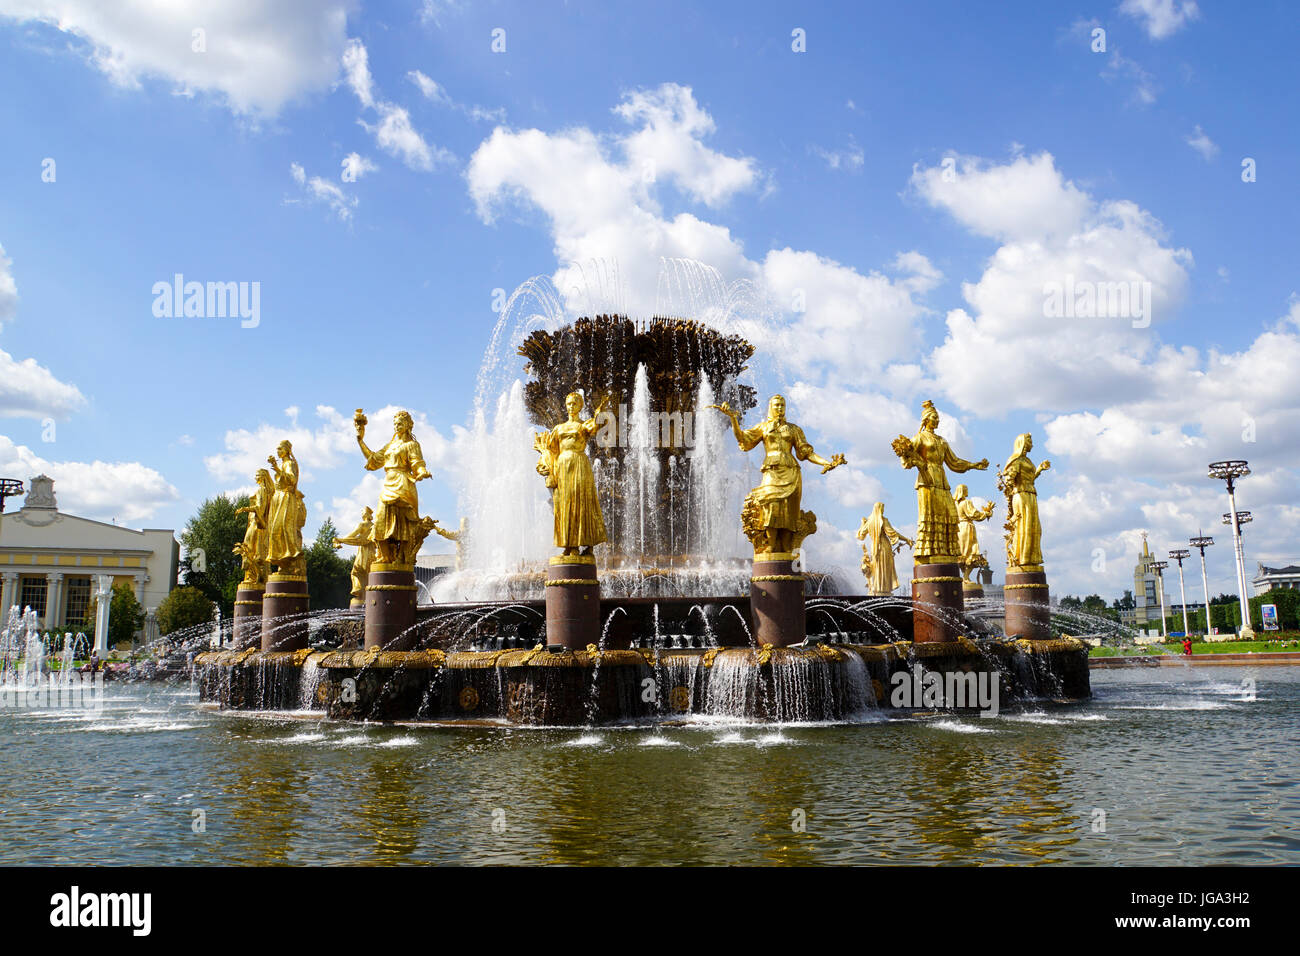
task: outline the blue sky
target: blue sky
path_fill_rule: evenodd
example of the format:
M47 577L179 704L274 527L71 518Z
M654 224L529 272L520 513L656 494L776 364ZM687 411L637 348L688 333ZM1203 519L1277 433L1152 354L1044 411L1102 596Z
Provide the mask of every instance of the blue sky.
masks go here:
M53 474L65 509L134 526L180 527L204 496L243 487L283 433L296 439L314 528L326 514L349 526L372 489L364 483L348 420L353 408L410 407L436 477L421 488L425 510L453 524L476 378L496 320L492 294L542 274L567 289L570 265L598 257L619 263L629 304L649 312L661 256L694 258L763 290L778 313L758 345L785 358L756 384L784 391L821 452L846 451L851 468L808 482L807 498L824 522L815 544L829 560L855 563L851 533L878 497L901 529L915 523L911 481L887 448L892 435L916 430L921 400L934 398L960 455L1004 462L1015 434L1028 429L1054 469L1040 481L1047 559L1056 592L1117 594L1128 585L1141 530L1161 549L1179 546L1200 525L1227 544L1219 519L1227 499L1203 474L1210 459L1249 458L1256 473L1242 483L1238 505L1256 513L1245 543L1250 564L1296 562L1295 447L1300 434L1298 247L1300 152L1294 53L1300 18L1289 4L1136 1L1070 4L680 4L177 1L153 17L84 0L0 0L0 382L0 474ZM178 273L191 280L259 282L261 321L154 316L152 286ZM1150 282L1153 321L1044 317L1044 284L1065 280ZM1211 590L1232 589L1230 549L1212 550ZM969 476L973 495L1000 501L991 474ZM1000 578L999 516L982 534Z

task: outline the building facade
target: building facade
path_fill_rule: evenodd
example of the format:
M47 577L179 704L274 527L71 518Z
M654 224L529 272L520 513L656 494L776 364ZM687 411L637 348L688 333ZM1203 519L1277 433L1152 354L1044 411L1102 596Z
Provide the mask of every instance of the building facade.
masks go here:
M0 517L0 616L7 619L10 606L34 608L44 629L93 630L92 605L97 575L111 576L113 587L125 582L146 610L154 610L175 586L179 563L179 545L171 529L135 530L59 512L51 478L42 475L32 478L22 509Z
M1251 582L1256 594L1261 595L1276 588L1289 589L1300 588L1300 566L1292 565L1279 568L1267 567L1259 563L1257 573Z
M1121 610L1121 622L1129 626L1141 627L1148 626L1159 630L1161 618L1161 592L1163 587L1162 574L1153 566L1158 559L1150 552L1146 535L1144 532L1142 550L1134 569L1133 595L1135 608ZM1172 604L1166 594L1163 601L1166 613L1170 613Z

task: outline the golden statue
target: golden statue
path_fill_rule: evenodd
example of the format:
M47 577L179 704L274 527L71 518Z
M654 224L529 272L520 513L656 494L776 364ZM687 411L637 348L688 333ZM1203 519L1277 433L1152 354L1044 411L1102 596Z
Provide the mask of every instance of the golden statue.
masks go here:
M269 514L273 493L270 475L266 469L258 469L255 478L258 488L250 498L250 505L236 509L236 514L244 513L248 515L244 540L233 548L233 553L240 554L244 578L238 587L253 589L263 588L267 579L268 530Z
M987 520L991 517L994 507L992 502L981 508L968 496L968 487L964 484L960 484L955 489L954 498L959 521L958 543L959 551L959 563L964 581L969 582L971 573L978 568L988 568L988 562L979 547L977 535L976 522Z
M969 470L985 470L988 466L987 458L975 463L956 457L946 440L935 433L940 418L931 400L923 404L921 427L913 439L900 435L890 444L903 467L916 469L918 473L915 486L917 492L918 514L917 533L914 559L916 564L957 564L959 554L957 513L944 467L961 474Z
M274 455L267 459L272 468L275 489L272 496L269 510L268 529L267 562L275 565L277 574L296 577L305 577L305 560L302 549L302 531L306 518L306 510L302 493L298 490L299 468L289 440L282 440L276 448L280 463Z
M455 543L456 547L455 570L460 571L464 570L465 562L465 552L467 540L467 528L468 520L465 516L460 519L458 530L450 531L439 526L434 529L440 536Z
M864 517L857 533L858 540L863 541L863 553L861 569L868 586L868 593L874 596L891 595L899 585L894 558L904 544L913 548L914 542L894 529L884 514L884 502L876 502L869 517Z
M786 420L784 396L775 395L770 398L767 418L749 430L741 429L739 414L726 403L710 406L723 412L730 419L735 437L742 451L749 451L762 442L765 449L761 483L746 496L741 515L743 528L753 544L756 556L772 560L781 555L787 559L806 537L816 531L816 515L811 512L801 512L802 478L798 461L808 461L821 466L823 474L845 463L844 455L838 453L828 460L817 455L800 427Z
M999 471L998 486L1006 496L1008 504L1008 521L1004 526L1006 530L1007 560L1009 571L1031 572L1042 571L1041 532L1035 483L1038 476L1051 467L1050 462L1045 460L1036 467L1027 455L1033 446L1031 434L1023 433L1015 440L1012 457Z
M369 570L373 561L375 548L372 538L373 524L373 513L371 507L365 507L360 523L349 535L334 537L333 545L336 550L345 545L355 546L357 550L351 569L351 606L364 606Z
M416 482L432 477L424 461L422 451L412 432L413 422L408 412L400 409L393 417L394 435L380 450L373 451L365 445L364 436L367 420L362 409L356 409L354 420L358 444L366 459L365 468L370 471L384 469L385 478L370 536L375 546L374 564L391 565L387 570L413 570L416 556L423 541L437 521L419 516Z
M569 418L548 432L537 433L534 438L534 448L541 457L535 469L545 478L547 487L553 490L554 532L554 545L562 549L565 556L577 555L580 547L584 556L591 556L595 545L606 541L606 531L596 489L593 469L586 451L587 445L598 429L596 420L605 406L605 399L598 405L592 418L584 421L580 417L584 398L577 392L570 392L564 401Z

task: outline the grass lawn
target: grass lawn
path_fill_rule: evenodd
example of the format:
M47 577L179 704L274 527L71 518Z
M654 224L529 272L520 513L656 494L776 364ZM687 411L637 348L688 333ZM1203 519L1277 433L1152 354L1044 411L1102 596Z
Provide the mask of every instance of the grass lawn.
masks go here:
M1296 641L1238 641L1208 644L1204 643L1192 643L1192 654L1248 653L1253 652L1257 653L1300 650ZM1182 645L1178 644L1158 644L1143 646L1103 647L1090 649L1090 657L1143 656L1170 655L1182 656Z

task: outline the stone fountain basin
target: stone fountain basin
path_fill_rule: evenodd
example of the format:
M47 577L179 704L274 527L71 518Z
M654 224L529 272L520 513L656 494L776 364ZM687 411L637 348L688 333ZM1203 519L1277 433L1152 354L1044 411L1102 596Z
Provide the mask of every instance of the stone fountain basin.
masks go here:
M999 680L1002 707L1029 699L1078 700L1090 697L1086 644L1075 639L1040 641L961 640L947 643L821 644L785 648L618 649L551 652L541 648L486 651L385 651L209 652L198 656L201 698L231 710L322 710L332 719L437 722L491 718L526 725L574 726L679 719L695 715L764 721L830 721L847 719L872 710L894 711L890 693L896 673L987 674Z

